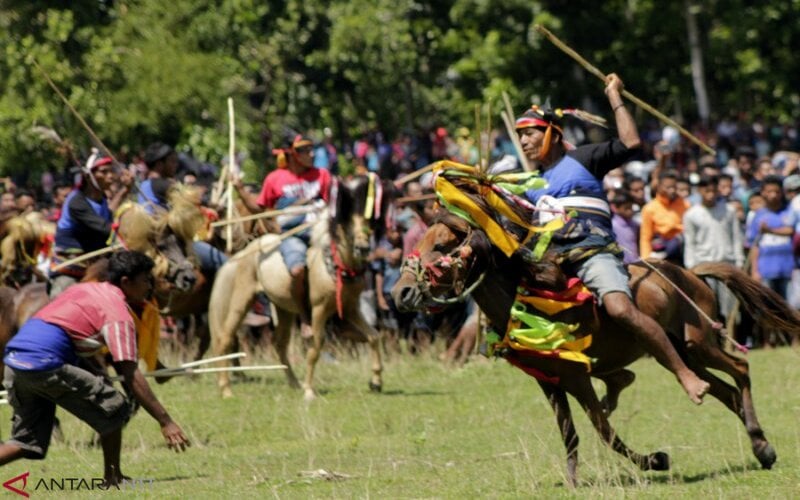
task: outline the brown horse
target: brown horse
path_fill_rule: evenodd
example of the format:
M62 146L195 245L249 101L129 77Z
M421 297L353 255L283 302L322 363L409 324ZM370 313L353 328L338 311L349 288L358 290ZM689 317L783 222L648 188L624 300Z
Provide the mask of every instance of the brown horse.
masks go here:
M49 301L45 283L31 283L18 289L4 286L0 286L0 381L3 377L3 366L2 355L8 342L22 325L26 321L37 311Z
M396 304L409 309L418 309L441 300L462 300L470 292L497 331L505 331L518 286L525 274L528 283L541 288L560 289L565 280L557 265L547 261L534 265L526 264L515 254L510 258L491 244L484 232L471 226L461 218L445 213L428 230L417 248L419 255L405 267L402 277L392 291ZM506 357L513 363L545 375L537 379L552 407L567 451L568 479L574 485L577 479L578 440L566 395L571 394L578 400L604 441L643 470L668 470L670 457L663 452L641 455L627 447L612 428L607 417L616 406L620 391L633 382L634 374L624 368L646 352L634 335L615 323L591 303L556 314L552 319L569 323L581 323L583 330L593 334L593 343L584 353L595 360L590 374L582 364L550 358L523 356L511 350ZM750 437L753 453L764 468L770 468L776 459L776 453L765 437L756 416L751 393L748 362L723 351L719 346L717 336L705 319L682 298L674 287L643 264L629 266L631 288L638 307L662 325L687 365L711 385L710 393L741 419ZM713 292L698 276L720 278L742 302L746 314L757 314L762 323L785 332L797 333L800 328L797 316L778 296L731 266L723 264L706 264L695 269L696 274L666 263L653 262L655 266L712 318L717 314ZM604 401L599 400L590 381L591 376L604 380L608 389ZM708 368L720 370L733 378L736 388L711 373Z
M340 183L333 216L326 214L311 228L312 235L308 253L308 285L313 337L306 356L306 371L303 386L305 399L314 399L313 375L325 338L326 322L341 310L337 324L356 341L368 343L372 360L372 375L369 385L371 390L380 391L382 387L382 366L378 332L364 320L359 307L359 297L364 285L363 275L370 250L370 236L378 234L381 230L390 200L388 195L383 196L379 217L365 218L365 208L368 203L368 177L357 177L350 181ZM290 294L290 275L277 248L278 235L268 234L253 242L232 258L219 270L213 287L209 309L209 318L214 356L232 352L236 339L236 331L253 302L256 293L263 290L277 311L277 322L273 342L281 363L287 366L286 374L290 387L300 386L289 362L287 353L292 325L300 309ZM232 396L228 373L221 373L217 381L224 398ZM388 182L382 189L390 194Z

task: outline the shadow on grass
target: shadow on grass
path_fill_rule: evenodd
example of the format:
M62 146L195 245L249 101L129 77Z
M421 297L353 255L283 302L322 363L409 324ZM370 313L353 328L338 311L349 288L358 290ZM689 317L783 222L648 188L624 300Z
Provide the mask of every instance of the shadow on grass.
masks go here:
M164 483L180 481L200 479L206 479L212 476L202 474L204 475L196 475L188 476L190 475L178 476L180 475L158 478L154 478L152 481L155 483Z
M684 484L692 484L727 476L736 475L743 473L762 470L762 467L756 463L751 463L744 465L730 466L713 471L704 472L692 475L687 474L667 473L667 474L655 472L642 475L622 475L594 480L578 480L580 488L612 485L617 486L636 486L644 484L661 484L665 485ZM559 482L555 484L560 487L568 487L567 483Z
M395 396L440 396L452 394L452 391L439 391L429 390L409 391L405 391L401 389L392 390L384 391L376 395Z

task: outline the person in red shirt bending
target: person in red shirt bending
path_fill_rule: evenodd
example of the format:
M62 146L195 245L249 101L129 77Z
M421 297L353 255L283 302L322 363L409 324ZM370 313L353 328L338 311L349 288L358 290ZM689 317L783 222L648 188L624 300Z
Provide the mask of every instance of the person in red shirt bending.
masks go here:
M151 291L153 261L141 252L123 251L111 255L108 269L109 281L78 283L68 288L26 322L6 346L4 356L5 368L3 384L8 392L8 400L13 409L11 439L0 445L0 466L21 458L44 459L49 446L57 404L90 425L100 436L104 459L104 477L106 486L118 485L124 478L120 468L122 428L130 417L131 407L124 395L113 386L93 357L107 347L115 369L123 378L123 383L136 400L160 424L162 433L169 447L182 452L190 443L182 429L175 423L155 396L138 368L136 333L130 309L147 299Z
M248 209L254 214L267 209L278 209L314 203L320 201L328 203L331 183L331 174L326 170L313 167L314 154L312 142L301 135L297 135L288 147L272 151L278 155L278 168L270 173L264 180L260 195L256 198L245 189L240 179L234 179L234 186ZM281 243L279 249L292 278L291 292L294 300L300 307L301 334L305 337L311 337L310 314L306 282L306 255L311 231L305 231L294 236L285 238ZM275 220L282 233L306 222L308 215L281 215Z

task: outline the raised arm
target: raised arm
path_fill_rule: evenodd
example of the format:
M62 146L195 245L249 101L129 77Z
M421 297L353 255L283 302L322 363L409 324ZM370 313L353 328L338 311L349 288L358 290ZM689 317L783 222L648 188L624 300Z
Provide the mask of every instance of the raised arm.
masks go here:
M624 87L623 83L619 77L614 72L606 76L606 85L605 92L609 100L610 105L614 114L619 138L622 143L630 149L637 148L642 144L633 118L625 106L620 94Z

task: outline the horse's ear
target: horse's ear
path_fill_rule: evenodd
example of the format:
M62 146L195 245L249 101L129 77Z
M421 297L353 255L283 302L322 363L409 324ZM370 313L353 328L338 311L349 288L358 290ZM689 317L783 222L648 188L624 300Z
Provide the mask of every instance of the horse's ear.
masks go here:
M346 183L337 178L332 188L332 196L331 201L336 209L332 221L345 221L351 216L352 208L352 195Z
M381 186L382 196L378 207L379 211L379 216L375 218L374 232L376 241L380 240L386 232L387 229L395 226L395 200L398 196L398 191L393 182L389 180L383 180L380 182Z

